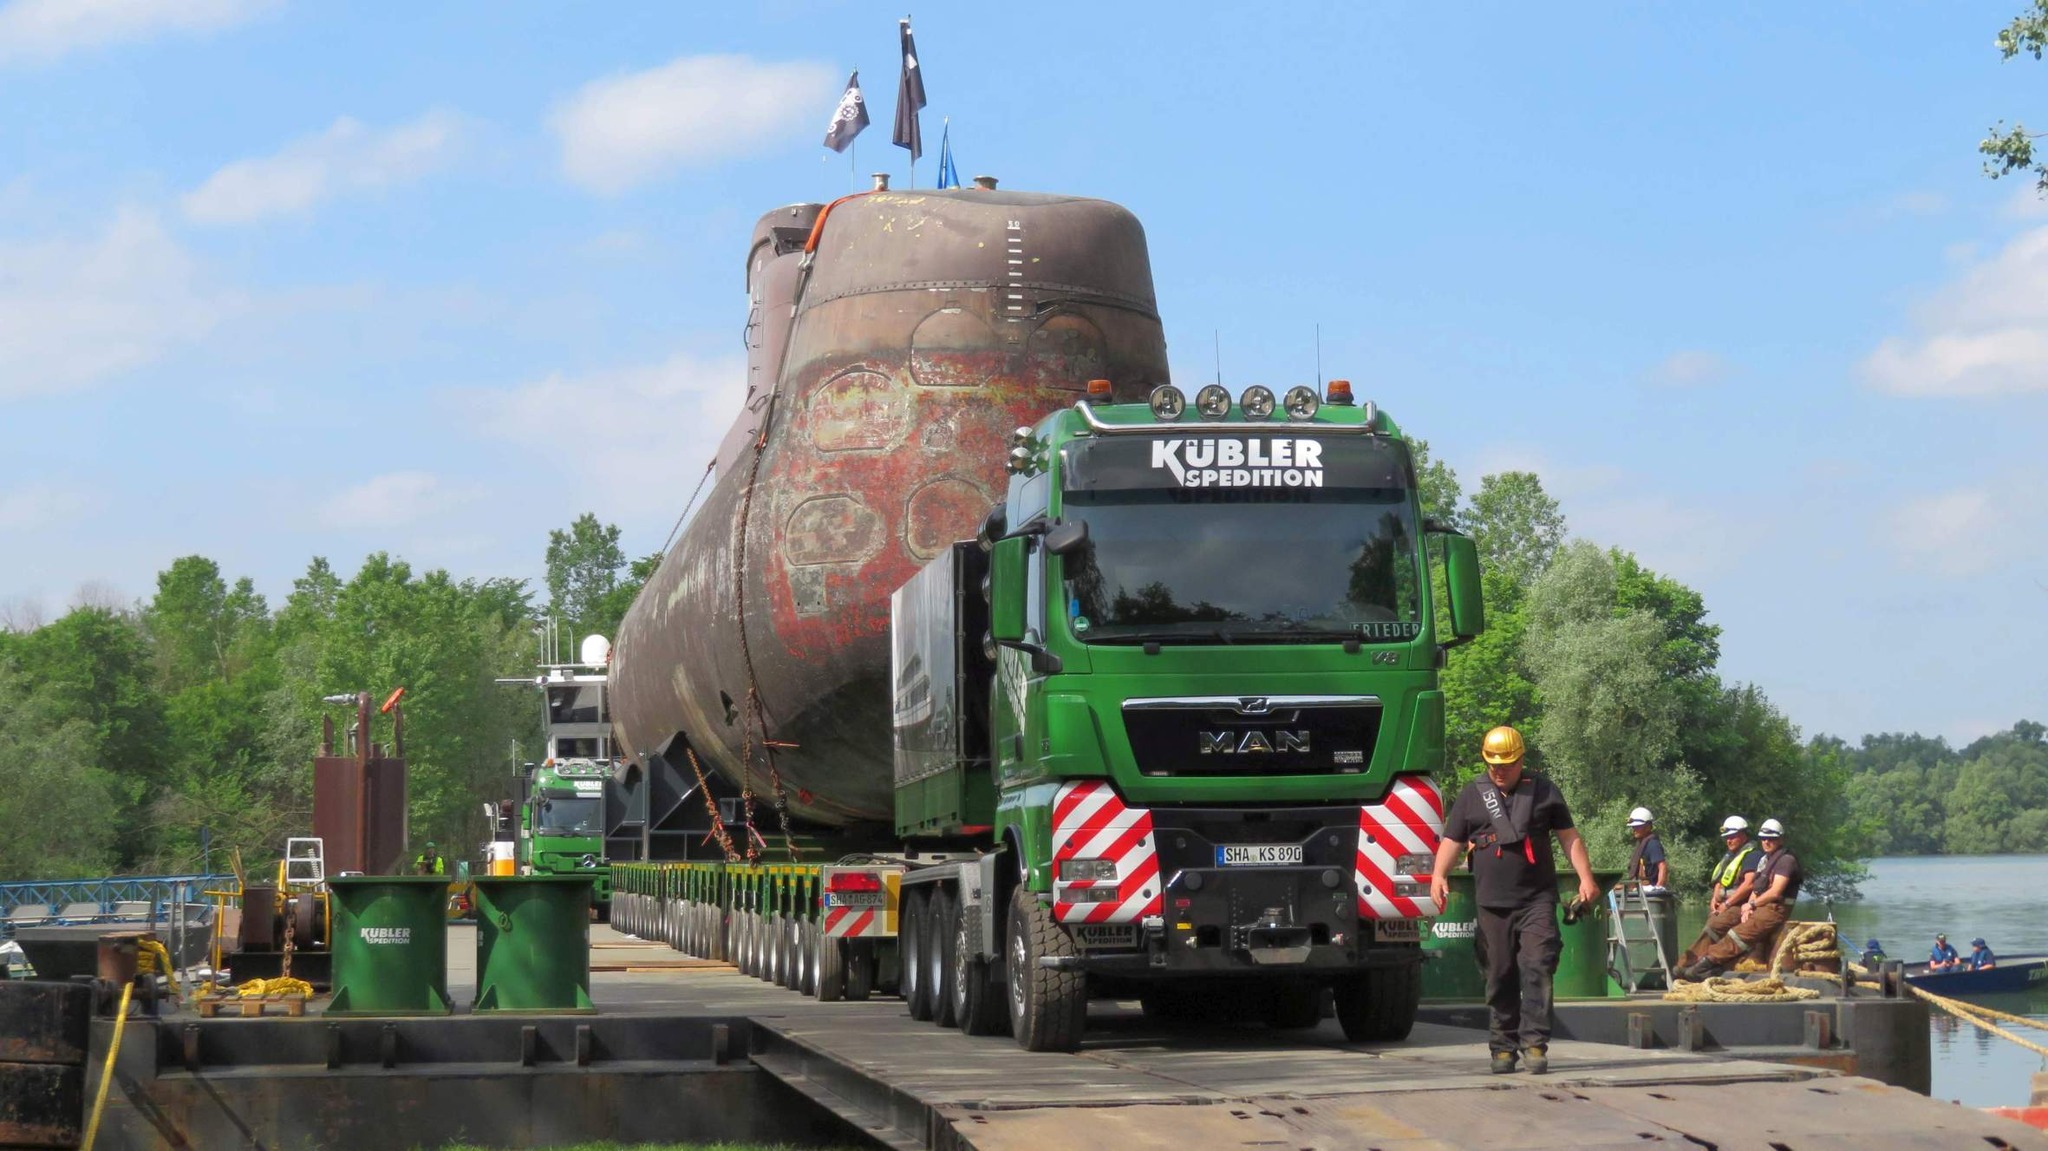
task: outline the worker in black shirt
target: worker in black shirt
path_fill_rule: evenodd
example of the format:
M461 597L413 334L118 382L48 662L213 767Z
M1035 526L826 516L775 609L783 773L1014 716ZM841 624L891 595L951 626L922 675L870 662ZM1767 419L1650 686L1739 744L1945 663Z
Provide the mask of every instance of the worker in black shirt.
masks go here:
M1487 773L1466 786L1450 808L1434 863L1430 892L1440 910L1448 898L1448 873L1462 851L1470 850L1476 891L1475 951L1485 974L1490 1020L1491 1069L1497 1073L1513 1072L1520 1056L1532 1074L1548 1071L1547 1049L1552 1025L1552 982L1562 948L1557 919L1557 875L1550 842L1553 833L1563 846L1578 877L1578 902L1589 905L1599 898L1586 848L1561 793L1551 780L1523 772L1524 740L1513 727L1500 726L1486 734L1481 750Z
M1626 874L1626 880L1638 882L1647 890L1661 891L1666 889L1669 869L1665 851L1655 829L1653 813L1647 807L1637 807L1630 812L1627 824L1635 840Z

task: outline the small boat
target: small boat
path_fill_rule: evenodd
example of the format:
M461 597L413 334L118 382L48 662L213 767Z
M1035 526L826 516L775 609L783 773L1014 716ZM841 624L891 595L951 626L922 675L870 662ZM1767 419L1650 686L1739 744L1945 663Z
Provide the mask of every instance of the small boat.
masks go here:
M2019 992L2038 985L2048 985L2048 955L2001 957L1993 967L1976 970L1961 966L1931 972L1925 962L1906 964L1903 969L1906 980L1912 985L1940 995L1957 996Z

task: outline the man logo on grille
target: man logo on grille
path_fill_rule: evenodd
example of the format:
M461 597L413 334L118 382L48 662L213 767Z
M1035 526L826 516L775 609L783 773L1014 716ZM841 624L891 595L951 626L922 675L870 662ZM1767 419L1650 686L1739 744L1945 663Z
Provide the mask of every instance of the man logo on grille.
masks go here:
M1240 697L1239 710L1240 714L1255 715L1260 715L1268 713L1270 709L1268 697Z
M1244 732L1198 732L1198 752L1204 755L1216 754L1233 755L1291 752L1307 753L1310 749L1310 732L1278 730L1271 733L1253 730Z

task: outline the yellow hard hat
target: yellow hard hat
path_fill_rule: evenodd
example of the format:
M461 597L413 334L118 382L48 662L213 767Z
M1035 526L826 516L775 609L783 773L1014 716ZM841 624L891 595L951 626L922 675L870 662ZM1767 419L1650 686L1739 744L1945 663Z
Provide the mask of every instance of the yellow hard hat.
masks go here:
M1503 725L1490 730L1484 738L1482 745L1482 758L1487 764L1500 765L1510 764L1523 760L1525 749L1523 737L1514 727Z

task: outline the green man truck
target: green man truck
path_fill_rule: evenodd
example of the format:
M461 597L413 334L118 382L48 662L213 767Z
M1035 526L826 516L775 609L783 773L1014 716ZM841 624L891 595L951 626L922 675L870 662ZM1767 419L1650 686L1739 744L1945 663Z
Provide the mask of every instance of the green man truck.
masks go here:
M1138 998L1149 1012L1173 1016L1228 1002L1282 1029L1316 1026L1327 994L1351 1040L1405 1038L1420 998L1421 920L1436 913L1427 882L1442 825L1443 702L1437 681L1445 650L1483 630L1478 561L1471 540L1422 518L1410 448L1391 418L1335 380L1325 396L1313 388L1182 391L1162 384L1145 403L1110 403L1107 383L1011 437L1007 491L974 540L947 546L891 597L890 619L896 851L866 851L829 865L696 862L624 865L618 873L621 925L825 999L899 991L913 1016L976 1033L1009 1032L1027 1050L1072 1050L1081 1042L1090 997Z

